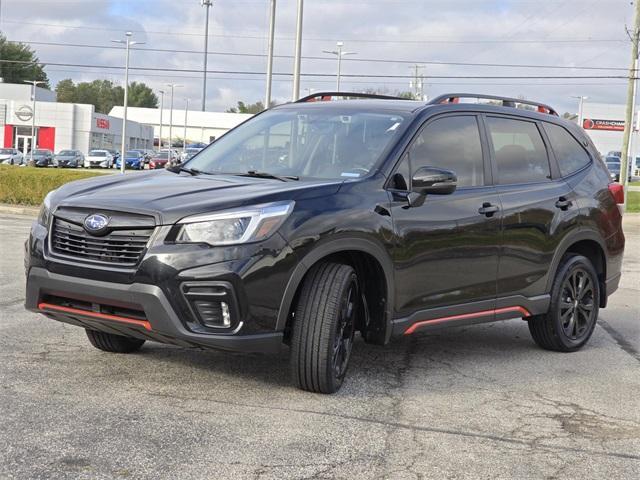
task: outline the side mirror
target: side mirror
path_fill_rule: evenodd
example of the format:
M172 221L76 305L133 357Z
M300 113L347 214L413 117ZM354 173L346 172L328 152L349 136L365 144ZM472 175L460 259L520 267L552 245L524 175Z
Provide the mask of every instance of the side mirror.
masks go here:
M433 194L441 195L450 194L456 190L457 184L457 177L455 173L451 171L435 167L426 166L418 169L412 177L412 192L422 195Z

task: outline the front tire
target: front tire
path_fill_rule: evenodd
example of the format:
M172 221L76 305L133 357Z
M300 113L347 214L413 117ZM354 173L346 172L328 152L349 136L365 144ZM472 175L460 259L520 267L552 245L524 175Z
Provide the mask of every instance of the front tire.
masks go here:
M549 311L545 314L532 317L527 321L530 332L535 342L541 347L548 350L564 352L572 352L580 349L587 343L594 330L598 316L600 300L600 289L596 271L589 259L580 255L567 255L563 259L559 267L552 287Z
M326 262L313 267L304 281L295 313L291 344L291 370L294 383L303 390L320 393L333 393L339 390L345 378L353 344L359 299L358 284L356 273L351 266L330 262Z
M145 342L144 340L102 332L86 329L87 336L91 344L96 348L103 351L113 353L131 353L140 349Z

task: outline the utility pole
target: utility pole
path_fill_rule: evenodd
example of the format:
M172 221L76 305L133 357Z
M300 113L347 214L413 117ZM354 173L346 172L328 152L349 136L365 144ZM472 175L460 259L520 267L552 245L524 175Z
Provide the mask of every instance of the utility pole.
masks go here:
M413 79L410 83L410 88L414 88L414 98L417 100L422 100L424 95L424 77L419 73L420 69L424 69L426 67L423 65L419 65L417 64L411 67L414 71L414 75Z
M636 0L635 5L634 23L633 30L628 32L632 42L632 57L631 68L629 72L625 126L624 132L620 174L620 180L623 186L625 193L625 203L624 207L626 208L627 191L629 171L631 135L633 130L633 119L635 106L636 92L636 86L638 74L638 56L639 50L638 46L640 37L640 1Z
M162 90L158 90L161 96L160 108L159 119L159 135L158 150L162 150L162 137L163 115L163 109L164 93L166 93Z
M297 0L297 11L296 34L296 40L294 60L293 86L292 99L294 101L298 100L300 96L300 73L301 65L302 43L303 12L303 6L304 0Z
M331 54L336 55L337 59L337 74L336 91L340 93L341 75L341 67L342 57L349 55L355 55L357 52L349 52L343 51L344 43L338 40L337 44L337 50L332 51L324 50L323 49L323 53Z
M123 110L122 132L121 147L121 154L120 158L121 164L121 173L124 174L126 166L126 129L127 117L128 95L128 73L129 69L130 47L134 45L140 45L145 43L143 42L131 41L132 32L125 32L125 40L112 40L112 42L117 43L124 44L126 52L125 63L124 95Z
M204 41L204 59L203 78L202 101L201 107L201 111L205 111L206 103L206 93L207 73L208 51L208 41L209 19L209 12L213 2L212 0L201 0L201 6L206 7L206 13Z
M47 81L41 81L34 80L30 81L24 81L32 85L32 114L31 136L30 155L30 159L33 159L33 152L36 147L35 143L36 143L35 127L36 107L36 88L38 84L45 84Z
M276 0L270 0L270 9L269 32L268 47L267 70L265 101L264 105L265 109L269 108L271 102L272 88L272 72L273 66L274 44L275 26L276 4Z

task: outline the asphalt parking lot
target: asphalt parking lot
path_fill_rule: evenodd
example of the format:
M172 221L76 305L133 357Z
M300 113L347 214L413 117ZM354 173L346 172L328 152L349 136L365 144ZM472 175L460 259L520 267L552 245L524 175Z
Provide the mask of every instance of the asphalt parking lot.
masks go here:
M338 395L324 396L302 392L289 385L287 356L232 355L225 353L196 351L149 343L136 355L112 355L91 348L82 330L23 310L23 244L31 221L30 217L1 215L0 226L0 478L133 478L137 479L248 478L384 478L625 479L640 478L640 215L625 218L627 246L621 287L602 314L588 347L572 355L547 352L535 347L524 321L517 320L418 334L381 348L357 342L348 380Z

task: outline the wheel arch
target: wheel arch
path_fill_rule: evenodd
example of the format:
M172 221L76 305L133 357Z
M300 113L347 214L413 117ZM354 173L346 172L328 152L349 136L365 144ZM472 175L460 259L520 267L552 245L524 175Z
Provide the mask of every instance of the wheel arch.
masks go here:
M601 295L600 296L600 307L605 308L607 299L606 286L607 265L606 250L603 240L597 233L591 230L582 230L567 236L562 240L555 253L549 270L550 274L547 280L546 291L550 291L562 258L568 253L573 253L581 255L589 259L597 272Z
M286 331L290 326L291 314L303 282L308 272L321 261L335 259L349 264L355 268L361 282L371 282L373 289L364 288L368 304L378 296L378 300L383 302L383 306L378 304L380 313L374 319L375 325L378 329L378 334L367 339L373 343L387 343L391 336L391 320L394 301L393 264L386 250L379 244L369 239L363 238L339 238L322 244L315 247L300 260L289 279L280 305L276 327L276 331Z

